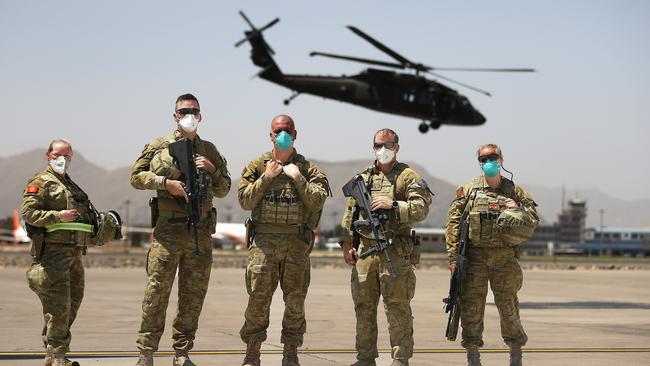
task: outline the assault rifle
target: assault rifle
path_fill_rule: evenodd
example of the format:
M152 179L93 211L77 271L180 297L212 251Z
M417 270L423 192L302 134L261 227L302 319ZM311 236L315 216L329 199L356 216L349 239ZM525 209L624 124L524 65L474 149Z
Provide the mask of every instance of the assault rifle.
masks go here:
M355 234L354 247L358 250L360 236L378 243L358 256L362 259L376 253L384 253L386 258L389 272L391 276L395 276L391 259L386 249L392 244L386 236L382 223L388 219L387 213L383 210L373 211L371 205L371 196L365 184L361 175L355 175L349 182L344 185L342 189L345 197L350 197L354 198L356 202L355 211L351 225L351 228ZM372 229L372 236L366 236L360 232L360 228L365 228L363 227ZM360 209L365 212L366 220L359 220L358 218Z
M448 297L443 299L445 312L449 314L445 335L448 340L455 341L458 331L460 314L460 309L458 305L463 284L466 276L467 266L467 259L466 252L468 243L469 231L469 215L466 213L461 220L459 230L459 241L456 256L456 267L451 276L449 293Z
M207 178L206 174L198 171L195 162L195 154L192 141L186 138L183 138L168 145L168 149L170 154L174 160L174 164L178 167L182 174L181 178L185 185L185 191L188 197L187 201L182 200L182 203L178 200L182 207L184 207L187 213L187 217L181 218L173 218L169 219L169 223L187 222L188 231L194 229L195 241L195 254L199 256L199 247L197 226L200 222L201 216L201 203L207 196Z

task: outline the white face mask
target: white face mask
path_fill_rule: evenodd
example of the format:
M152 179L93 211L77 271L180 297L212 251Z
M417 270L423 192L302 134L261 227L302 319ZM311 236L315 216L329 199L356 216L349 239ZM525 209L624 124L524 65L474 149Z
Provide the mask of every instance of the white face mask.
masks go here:
M196 118L193 114L189 114L187 115L186 115L178 121L178 125L187 133L191 133L195 131L197 129L199 121Z
M70 163L64 156L59 156L58 158L54 159L50 159L49 162L50 167L57 173L61 175L65 175Z
M380 149L375 151L375 156L377 160L380 164L387 164L392 161L395 156L395 152L392 150L385 148L387 147L383 147Z

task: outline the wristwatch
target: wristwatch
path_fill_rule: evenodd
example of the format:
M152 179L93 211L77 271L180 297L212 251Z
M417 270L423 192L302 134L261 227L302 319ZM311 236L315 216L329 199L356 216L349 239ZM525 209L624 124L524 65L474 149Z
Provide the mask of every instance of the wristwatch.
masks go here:
M399 201L393 200L392 203L392 207L393 209L397 209L399 207L398 202Z

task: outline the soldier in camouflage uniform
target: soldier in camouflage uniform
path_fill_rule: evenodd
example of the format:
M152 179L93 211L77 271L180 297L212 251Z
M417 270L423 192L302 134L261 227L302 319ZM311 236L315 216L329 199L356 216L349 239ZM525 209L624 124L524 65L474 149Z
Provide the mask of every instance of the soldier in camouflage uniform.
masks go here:
M488 144L480 147L477 153L484 175L476 177L473 181L457 188L456 195L449 209L446 231L447 248L451 271L455 271L459 224L464 214L468 214L470 220L467 275L460 296L460 308L462 331L462 346L467 349L468 365L473 366L481 366L479 350L483 345L482 339L484 312L489 281L500 316L502 337L511 350L510 365L521 365L521 347L527 342L527 337L521 324L517 294L522 285L522 272L518 262L518 245L530 238L539 220L532 196L510 180L502 177L500 172L503 162L503 156L499 147L493 144Z
M387 249L394 268L395 278L389 274L384 253L373 254L366 258L357 260L357 253L362 253L377 243L362 237L358 250L353 248L353 233L351 225L355 203L353 197L348 200L342 223L344 233L340 242L347 263L354 266L352 271L351 286L357 321L356 330L356 339L357 361L352 366L374 366L378 356L377 343L377 307L381 294L388 320L393 362L392 366L406 366L413 353L413 320L410 303L414 295L416 280L413 266L419 262L419 250L411 234L412 225L427 218L432 196L425 180L406 164L397 162L396 154L399 150L399 137L392 129L381 129L373 136L373 145L376 157L376 162L361 173L371 194L373 210L386 209L389 213L388 221L383 224L388 238L393 244ZM365 213L361 211L361 218L365 219ZM370 232L361 233L370 236Z
M224 197L229 191L231 183L225 160L213 144L200 138L195 131L201 118L198 100L192 94L184 94L177 98L173 118L178 128L169 136L158 138L146 146L132 168L131 183L134 188L156 190L158 202L154 215L158 217L155 223L153 244L147 258L148 283L146 287L142 307L142 322L137 342L140 354L137 366L153 366L153 353L158 349L159 341L164 329L167 306L175 275L178 268L178 311L173 324L173 347L176 354L173 361L174 366L194 366L187 353L192 349L199 317L208 286L212 263L211 234L215 232L216 211L212 209L213 197ZM183 202L187 197L180 173L169 153L168 145L184 137L192 141L196 155L195 164L201 174L206 174L209 183L206 199L201 202L200 221L196 230L189 230L186 222L182 220L187 214ZM198 240L198 255L194 246Z
M48 168L34 176L29 182L24 192L22 206L22 214L32 241L32 253L34 260L27 273L29 286L41 300L45 322L42 333L43 344L46 349L45 366L79 365L64 358L71 340L70 328L74 321L83 298L84 288L84 271L82 257L91 238L93 221L88 197L81 188L75 184L66 172L73 155L70 143L62 139L56 139L50 143L46 156L49 162Z
M249 299L245 314L245 321L240 332L241 338L247 345L247 351L243 366L260 366L260 344L266 339L269 322L269 312L273 294L279 281L285 304L281 340L284 345L282 366L300 366L296 349L302 345L306 326L304 304L310 280L310 265L309 256L313 246L314 232L318 224L323 206L329 192L329 187L325 174L315 165L296 152L293 145L297 134L293 120L288 115L279 115L272 120L270 138L274 145L273 150L250 162L243 170L239 185L238 196L242 209L252 211L251 218L247 225L249 235L249 261L246 271L246 285Z

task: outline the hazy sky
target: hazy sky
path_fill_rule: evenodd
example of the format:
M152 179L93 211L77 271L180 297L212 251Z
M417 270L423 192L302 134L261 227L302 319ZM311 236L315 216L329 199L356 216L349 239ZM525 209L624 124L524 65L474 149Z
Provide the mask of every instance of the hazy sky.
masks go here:
M294 116L299 132L296 148L307 157L330 161L372 157L370 143L373 132L382 127L395 128L401 138L400 160L420 162L435 176L460 184L479 172L474 153L477 146L490 141L503 146L506 167L514 172L516 183L555 186L565 184L569 193L593 187L620 198L650 197L647 189L641 189L650 179L647 145L650 131L647 107L650 101L650 2L646 1L330 1L207 1L203 2L123 1L0 1L0 104L3 126L1 158L46 145L53 137L66 136L87 159L111 169L133 163L145 143L174 129L171 115L177 95L190 91L200 98L204 120L198 129L201 136L214 142L227 158L232 175L237 177L245 163L271 147L267 134L271 117L282 112ZM360 64L307 56L312 49L392 61L343 26L350 24L358 27L414 61L436 66L501 67L532 67L540 70L537 74L469 73L445 73L451 77L493 92L492 98L459 88L488 119L484 126L471 128L446 126L423 135L417 131L418 120L378 113L355 106L301 94L288 108L281 103L291 91L259 79L249 80L258 70L249 60L250 45L233 48L247 26L236 12L242 8L259 27L278 16L282 21L264 34L277 53L276 60L283 72L339 75L357 73L365 67Z

